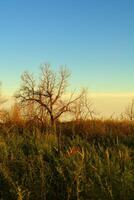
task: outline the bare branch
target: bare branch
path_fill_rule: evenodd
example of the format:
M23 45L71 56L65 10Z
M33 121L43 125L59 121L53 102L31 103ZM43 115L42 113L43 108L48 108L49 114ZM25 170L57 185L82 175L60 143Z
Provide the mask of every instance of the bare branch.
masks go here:
M75 92L71 93L70 97L66 99L64 97L68 86L68 82L70 75L70 73L66 68L62 67L58 73L56 73L51 69L49 64L44 64L46 65L41 66L41 75L39 79L38 84L36 84L36 82L32 75L27 72L25 72L22 76L22 84L16 96L19 99L20 103L27 105L29 101L30 102L34 103L35 110L36 109L40 107L47 112L52 124L64 113L69 112L71 112L71 106L83 96L83 92L82 92L77 96L76 97Z

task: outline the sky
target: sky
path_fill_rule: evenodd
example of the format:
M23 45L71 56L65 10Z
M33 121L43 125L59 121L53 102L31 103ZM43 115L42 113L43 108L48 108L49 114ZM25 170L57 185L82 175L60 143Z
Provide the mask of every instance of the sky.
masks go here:
M57 70L59 66L66 65L71 72L72 76L70 81L72 88L84 87L88 87L92 94L96 94L96 98L102 94L101 98L104 98L100 107L105 108L106 112L109 112L107 107L105 105L105 101L109 102L110 106L117 98L117 102L114 103L113 110L117 109L123 101L123 96L130 99L131 94L134 96L134 39L134 0L48 0L0 0L0 80L2 83L3 92L7 95L12 95L20 85L20 77L23 72L27 70L36 74L39 72L39 66L44 63L50 63L53 69ZM108 94L111 94L111 98L109 98Z

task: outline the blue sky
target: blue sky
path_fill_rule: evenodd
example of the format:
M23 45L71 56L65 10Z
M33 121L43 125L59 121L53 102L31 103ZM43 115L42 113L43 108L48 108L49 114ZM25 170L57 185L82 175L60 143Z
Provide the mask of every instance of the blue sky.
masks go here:
M20 76L26 69L35 73L39 70L40 63L49 62L56 70L59 65L66 64L72 74L71 84L74 88L82 86L90 87L88 89L94 92L111 93L121 93L134 92L134 9L134 0L49 0L1 0L0 3L0 78L6 91L15 91L20 81Z

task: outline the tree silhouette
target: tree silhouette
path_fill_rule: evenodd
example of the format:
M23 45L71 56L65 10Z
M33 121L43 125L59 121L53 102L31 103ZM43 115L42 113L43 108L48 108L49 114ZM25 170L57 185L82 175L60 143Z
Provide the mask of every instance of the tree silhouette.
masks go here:
M21 78L22 80L22 84L19 90L16 95L22 105L27 105L32 104L34 110L34 108L39 109L43 109L44 112L46 112L52 127L55 123L55 121L59 119L63 114L67 112L71 112L72 108L72 105L83 96L83 92L76 96L75 92L73 92L69 95L67 92L68 85L68 81L70 76L70 72L64 67L60 68L60 69L57 74L52 70L49 64L44 64L41 68L41 74L39 80L34 79L33 75L25 71Z

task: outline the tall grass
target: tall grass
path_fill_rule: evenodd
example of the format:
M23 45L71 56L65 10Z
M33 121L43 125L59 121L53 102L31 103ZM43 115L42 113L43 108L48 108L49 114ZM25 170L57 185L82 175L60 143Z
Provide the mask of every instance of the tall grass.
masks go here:
M62 125L61 129L61 153L58 152L57 138L56 134L41 133L39 129L28 129L24 127L23 133L19 133L16 128L6 127L1 126L0 137L0 199L5 200L56 200L105 200L134 200L134 147L133 142L134 140L133 127L129 128L128 124L116 122L100 122L95 121L93 125L91 121L87 123L71 124L71 123ZM123 125L129 132L122 128ZM124 132L120 133L122 129Z

